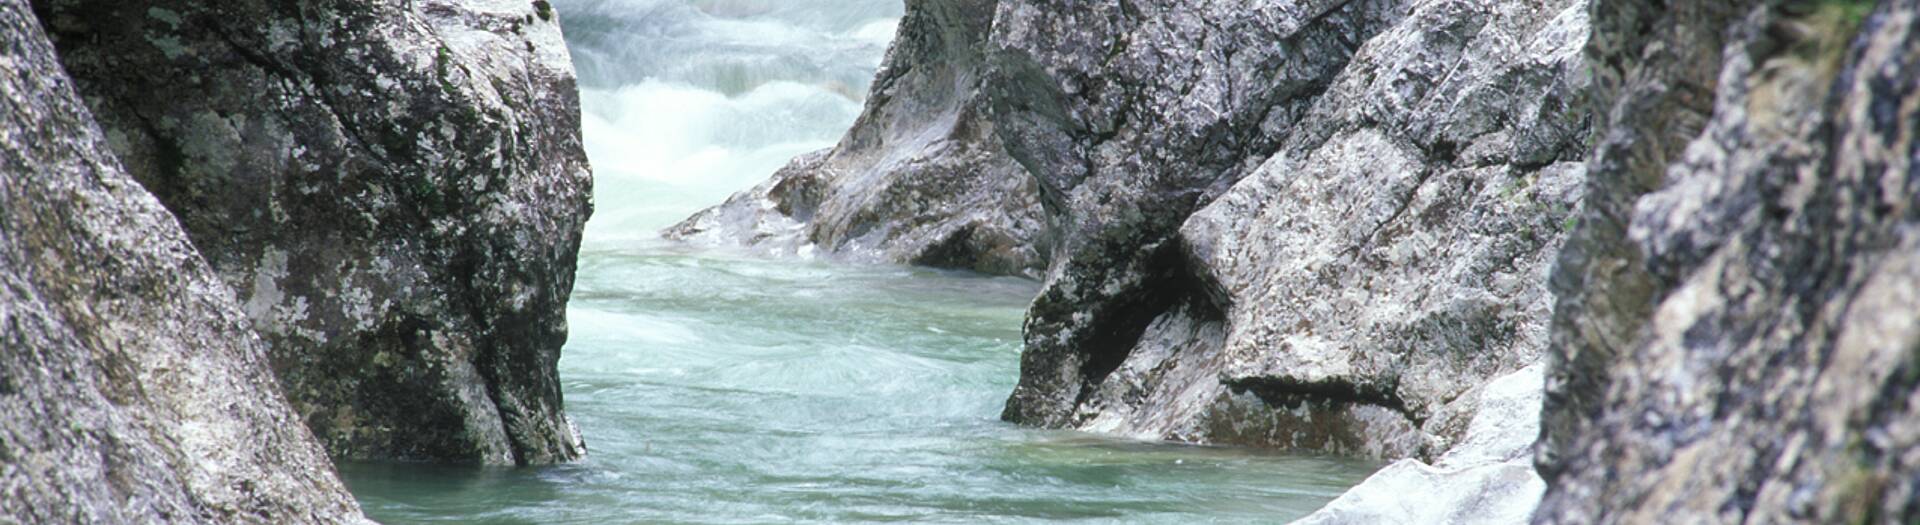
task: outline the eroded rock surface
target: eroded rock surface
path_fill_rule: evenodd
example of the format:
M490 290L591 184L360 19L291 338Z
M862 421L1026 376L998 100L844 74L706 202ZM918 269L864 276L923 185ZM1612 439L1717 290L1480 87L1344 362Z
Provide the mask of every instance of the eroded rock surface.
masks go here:
M1245 444L1383 457L1436 458L1463 438L1481 384L1535 362L1545 345L1550 302L1544 278L1580 196L1586 119L1577 109L1585 2L1410 1L1125 4L1120 8L1043 9L1020 2L1005 2L994 40L1006 88L996 96L1010 151L1035 173L1063 232L1045 291L1030 312L1021 383L1007 405L1008 420L1196 442Z
M993 21L997 0L910 0L896 39L876 78L862 115L836 148L798 158L768 181L665 231L669 238L714 244L741 244L772 253L824 254L850 260L898 262L1012 275L1038 275L1047 264L1046 225L1033 181L1006 153L997 136L982 90L986 67L983 45Z
M564 306L569 296L581 230L591 208L588 167L580 144L577 93L555 13L549 3L508 0L390 0L345 2L43 0L33 4L126 168L179 217L198 249L236 292L255 329L268 341L277 375L306 422L336 457L511 463L563 462L584 453L579 437L564 414L555 365L566 336Z
M1553 362L1539 465L1550 486L1538 522L1719 522L1912 523L1920 516L1920 296L1920 140L1920 6L1911 1L1687 2L1595 0L1595 36L1588 52L1596 64L1597 106L1606 112L1605 139L1590 162L1591 190L1582 228L1566 249L1553 285L1560 298L1553 333Z
M1431 465L1416 459L1403 459L1390 464L1311 515L1296 521L1295 525L1370 524L1523 524L1531 518L1546 486L1532 465L1532 446L1538 433L1546 363L1540 362L1489 382L1475 397L1475 410L1464 439Z
M251 330L230 291L199 256L176 220L124 171L55 57L53 48L24 0L0 0L0 523L364 523L324 453L282 395L268 365L265 345Z
M909 3L909 12L859 124L835 150L801 157L767 183L668 231L681 239L735 239L776 251L890 252L886 259L998 271L1046 263L1046 287L1029 312L1020 383L1003 416L1015 422L1199 442L1233 443L1379 456L1435 458L1461 437L1474 408L1470 392L1486 381L1536 361L1547 338L1546 271L1581 196L1587 118L1579 109L1586 3L1571 0L1519 2L1463 0L1036 2Z

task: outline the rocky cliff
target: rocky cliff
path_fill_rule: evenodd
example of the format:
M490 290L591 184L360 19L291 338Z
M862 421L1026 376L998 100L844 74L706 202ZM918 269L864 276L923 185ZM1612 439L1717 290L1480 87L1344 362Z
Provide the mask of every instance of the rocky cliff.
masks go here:
M1920 518L1914 414L1920 363L1920 247L1915 135L1920 52L1915 1L1811 0L1700 2L1644 0L1000 1L989 24L984 8L902 24L901 45L987 28L980 45L917 55L896 50L883 77L955 53L959 83L999 144L970 134L960 149L1003 149L1032 183L1046 231L1024 241L1046 256L1045 288L1028 313L1021 381L1005 408L1009 421L1157 438L1415 458L1392 465L1309 521L1502 519L1556 522L1758 521L1909 522ZM869 195L896 171L887 163L861 164L859 176L828 175L836 151L802 159L767 185L687 224L759 224L713 235L773 239L806 228L824 194ZM861 121L880 157L918 124L874 127L883 99ZM943 193L896 193L918 210L941 210ZM1393 504L1408 491L1431 495L1424 507Z
M768 181L665 231L669 238L716 244L742 244L773 253L820 253L844 259L899 262L1013 275L1038 275L1047 265L1046 223L1033 180L1007 155L996 134L983 91L987 68L983 46L993 21L996 0L909 0L895 41L875 79L862 116L834 149L798 158Z
M1029 314L1021 384L1007 404L1008 420L1199 442L1240 443L1397 457L1438 455L1465 430L1475 386L1534 362L1546 340L1545 273L1580 196L1586 117L1576 107L1584 2L1366 1L1348 2L1082 2L1046 6L1024 1L912 2L863 116L837 149L800 158L769 181L668 231L679 239L730 240L780 251L879 253L887 259L1009 273L1046 265L1046 287Z
M1920 183L1913 166L1920 158L1920 6L1911 1L1691 2L1596 0L1591 58L1605 137L1590 161L1589 195L1582 226L1561 257L1553 286L1560 299L1553 326L1553 364L1538 467L1551 486L1537 520L1554 523L1699 521L1720 522L1910 523L1920 519L1920 372Z
M280 393L269 367L264 343L251 331L231 292L194 250L179 223L123 170L56 58L52 46L23 0L0 0L0 121L0 523L351 523L364 521L323 452Z
M800 158L765 184L669 230L670 237L734 240L779 250L886 251L890 259L1005 272L1046 262L1046 287L1029 312L1020 384L1007 403L1007 420L1196 442L1235 443L1392 457L1436 457L1464 436L1477 386L1535 362L1546 342L1546 273L1582 194L1586 132L1579 50L1587 32L1585 2L1364 1L1342 2L1071 2L1067 5L1003 2L911 3L866 112L837 149Z
M1224 4L1201 9L1176 2L1054 10L1005 1L994 34L998 115L1011 153L1033 172L1062 229L1054 268L1028 319L1022 380L1005 413L1013 421L1197 442L1234 443L1390 457L1436 457L1462 438L1472 414L1476 387L1532 363L1544 347L1549 300L1544 275L1580 196L1586 118L1575 107L1586 5L1572 1L1509 3L1437 0Z
M507 464L564 461L584 453L579 437L564 414L555 365L566 336L564 307L571 290L576 252L590 205L588 168L580 143L577 94L555 13L547 2L417 0L349 1L41 0L34 7L126 169L179 218L197 247L236 294L253 326L266 339L279 380L306 422L335 456Z

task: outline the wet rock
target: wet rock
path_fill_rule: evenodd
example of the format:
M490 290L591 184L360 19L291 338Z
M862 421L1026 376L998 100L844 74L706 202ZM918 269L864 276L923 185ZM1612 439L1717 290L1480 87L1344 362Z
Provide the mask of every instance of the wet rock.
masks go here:
M1455 447L1474 418L1476 388L1536 361L1546 342L1550 303L1545 276L1581 195L1586 119L1578 109L1586 3L1429 0L1184 5L1129 2L1123 8L1045 9L1007 1L996 24L996 110L1011 153L1034 172L1062 233L1046 288L1030 312L1021 381L1004 416L1016 422L1203 443L1229 443L1394 458L1435 459Z
M556 17L546 2L433 0L349 2L43 0L33 4L126 169L180 219L194 244L236 293L254 328L267 340L280 382L306 422L336 457L526 464L569 460L584 453L577 433L565 416L555 367L566 333L564 317L581 231L590 209L588 166L580 143L577 93Z
M1667 2L1596 0L1591 56L1607 133L1590 163L1591 189L1583 226L1565 250L1553 284L1559 296L1539 467L1550 487L1536 520L1549 523L1690 522L1910 523L1920 519L1920 372L1920 180L1915 176L1920 126L1920 7L1913 2Z
M1538 363L1488 382L1475 398L1475 409L1464 439L1432 465L1415 459L1402 459L1384 468L1311 515L1296 521L1296 525L1401 523L1498 524L1524 523L1531 518L1546 486L1533 468L1531 449L1538 432L1544 379L1545 363Z
M231 292L193 249L177 221L122 169L56 58L52 46L23 0L0 0L0 177L0 523L356 523L365 521L323 452L281 394L268 365L265 345L250 329Z
M895 41L876 78L862 115L836 148L798 158L766 182L666 230L668 238L713 244L739 244L770 253L823 255L858 261L884 261L974 270L988 273L1037 276L1047 264L1046 225L1033 180L1004 151L986 107L984 44L993 20L996 0L910 0Z

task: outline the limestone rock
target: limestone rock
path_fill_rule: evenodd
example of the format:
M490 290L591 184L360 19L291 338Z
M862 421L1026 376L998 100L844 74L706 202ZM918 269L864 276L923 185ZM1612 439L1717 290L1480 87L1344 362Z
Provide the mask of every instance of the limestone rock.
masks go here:
M1536 360L1545 345L1551 300L1543 282L1580 197L1586 120L1578 108L1585 2L1225 2L1199 7L1130 2L1128 10L1043 10L1015 2L1004 3L994 41L1006 79L999 119L1014 156L1032 169L1064 229L1046 288L1030 313L1021 382L1005 415L1018 422L1205 443L1232 443L1392 458L1438 458L1461 440L1475 409L1473 391ZM1085 31L1043 32L1056 25Z
M0 0L0 523L365 523L323 452L281 394L267 362L265 345L250 329L231 292L195 252L177 221L122 169L55 56L51 43L23 0Z
M1553 286L1559 295L1540 469L1550 486L1537 521L1552 523L1716 522L1913 523L1920 516L1920 312L1920 153L1920 6L1913 2L1677 2L1596 0L1593 44L1599 108L1606 109L1606 138L1592 159L1587 221L1566 250Z
M1033 181L1006 153L999 140L982 91L986 66L983 45L993 21L996 0L910 0L896 39L875 80L862 115L835 148L799 158L764 183L666 230L667 237L711 244L741 244L772 253L824 254L842 259L898 262L1012 275L1038 275L1047 263L1046 225Z
M1368 524L1523 524L1531 518L1546 486L1533 468L1531 449L1538 432L1544 379L1545 363L1538 363L1489 382L1478 395L1472 420L1463 440L1432 465L1415 459L1402 459L1384 468L1311 515L1296 521L1295 525Z
M577 92L556 16L549 3L511 0L386 0L345 2L40 0L34 7L127 170L181 220L198 249L234 290L256 330L267 340L278 376L302 417L334 455L343 457L523 464L571 460L584 452L576 431L565 416L555 366L566 336L565 313L581 231L591 207L588 166L580 143Z
M1058 235L1044 289L1028 313L1021 383L1009 400L1004 417L1010 421L1049 426L1076 426L1086 420L1074 410L1125 361L1157 317L1183 307L1194 281L1175 235L1184 220L1279 148L1280 136L1307 110L1365 41L1406 15L1406 6L1396 1L1316 2L1215 2L1200 4L1166 0L1122 3L1082 1L1047 5L1029 1L1003 1L989 42L994 78L989 84L997 122L1010 152L1035 178ZM1209 332L1216 327L1175 322L1162 330Z

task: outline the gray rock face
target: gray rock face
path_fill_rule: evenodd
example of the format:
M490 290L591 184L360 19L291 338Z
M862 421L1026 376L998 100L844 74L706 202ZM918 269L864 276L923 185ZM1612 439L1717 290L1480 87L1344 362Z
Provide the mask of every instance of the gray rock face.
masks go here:
M1554 282L1558 304L1540 467L1549 484L1539 522L1749 522L1910 523L1920 519L1920 305L1920 189L1914 165L1920 158L1920 7L1913 2L1695 3L1595 0L1596 34L1588 52L1596 64L1597 107L1606 108L1606 137L1590 163L1592 197L1583 213L1586 223L1567 248Z
M1021 382L1005 412L1012 421L1196 442L1231 443L1388 457L1436 458L1464 437L1481 384L1535 362L1545 344L1550 304L1544 277L1581 194L1584 115L1578 111L1580 43L1586 30L1584 2L1431 1L1232 4L1044 10L1014 2L1004 4L994 40L1005 76L998 115L1011 152L1034 172L1064 231L1046 289L1030 313Z
M564 413L555 367L566 334L564 313L582 227L591 209L588 167L580 144L577 94L555 13L547 2L433 0L350 2L44 0L34 6L126 168L179 217L197 247L239 297L253 327L267 340L278 377L306 422L335 456L512 464L563 461L581 456L584 448Z
M1407 14L1401 1L1367 0L1352 2L1222 2L1193 5L1180 1L1039 3L1003 1L989 45L994 68L989 94L1008 149L1035 176L1058 235L1045 287L1028 314L1021 383L1009 400L1005 419L1048 426L1075 426L1084 420L1075 409L1124 362L1156 317L1188 306L1195 284L1174 234L1187 217L1278 149L1280 138L1345 66L1360 44ZM1177 323L1160 331L1204 332L1218 327Z
M1003 416L1015 422L1199 442L1233 443L1390 457L1435 458L1463 436L1478 385L1536 361L1547 338L1546 271L1581 196L1587 117L1581 112L1580 45L1587 32L1585 3L1363 0L1348 2L1001 2L913 2L862 119L836 149L800 158L763 185L669 230L670 237L739 241L775 252L881 253L883 259L999 271L1047 262L1046 287L1029 314L1021 381Z
M988 273L1037 276L1047 264L1046 224L1032 179L1005 153L988 114L982 90L986 67L983 46L993 20L996 0L910 0L897 37L876 78L863 113L842 141L831 150L801 157L762 184L665 231L669 238L716 244L741 244L772 253L826 254L843 259L896 262L974 270Z
M1387 466L1314 513L1293 523L1297 525L1366 524L1522 524L1531 518L1546 486L1532 465L1532 446L1539 429L1545 367L1544 361L1488 382L1475 398L1477 403L1464 439L1432 465L1413 459L1403 459Z
M268 365L264 344L249 328L230 291L194 251L177 221L121 168L54 55L53 47L23 0L0 0L0 177L0 523L350 523L365 522L322 451L281 394Z

